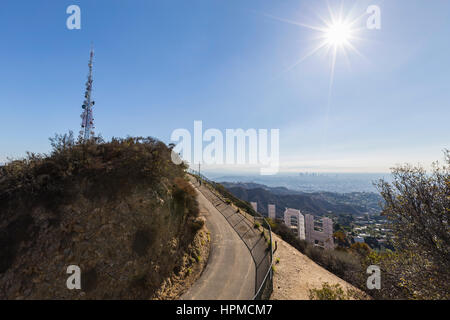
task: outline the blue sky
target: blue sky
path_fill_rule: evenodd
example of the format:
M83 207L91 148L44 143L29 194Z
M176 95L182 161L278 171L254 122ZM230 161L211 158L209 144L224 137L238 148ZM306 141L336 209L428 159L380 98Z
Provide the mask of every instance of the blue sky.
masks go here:
M23 156L25 151L48 152L48 137L71 130L78 132L90 44L95 44L94 89L96 130L105 137L133 135L152 136L168 142L173 130L179 128L193 129L193 120L202 120L204 128L253 128L280 129L280 150L282 171L385 172L395 164L407 162L428 165L433 161L442 159L442 149L449 148L450 134L450 40L450 2L445 0L343 1L343 10L361 16L372 3L381 7L381 30L361 30L353 44L363 56L350 53L347 61L342 54L338 54L330 99L328 99L330 76L330 58L325 52L321 52L288 69L314 46L317 33L307 28L283 22L272 17L321 26L320 17L328 18L327 1L227 0L164 0L52 1L4 0L0 6L0 67L2 78L1 92L0 160ZM71 3L81 6L82 30L68 30L66 9ZM328 4L334 11L342 1L329 0ZM360 22L365 25L366 16Z

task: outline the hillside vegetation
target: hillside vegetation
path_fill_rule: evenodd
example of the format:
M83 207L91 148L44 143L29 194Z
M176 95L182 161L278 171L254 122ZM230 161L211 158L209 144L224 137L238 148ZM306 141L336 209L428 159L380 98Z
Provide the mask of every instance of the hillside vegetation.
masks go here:
M171 160L171 149L161 142L152 138L138 138L116 139L106 142L99 138L83 143L75 141L70 134L52 138L53 151L48 155L28 154L26 159L11 161L0 169L0 299L129 299L164 298L161 293L168 294L172 282L191 277L192 266L206 240L206 233L199 231L204 225L198 218L198 206L194 190L185 179L185 165L174 165ZM69 276L66 272L69 265L78 265L81 270L82 290L68 290L65 282Z

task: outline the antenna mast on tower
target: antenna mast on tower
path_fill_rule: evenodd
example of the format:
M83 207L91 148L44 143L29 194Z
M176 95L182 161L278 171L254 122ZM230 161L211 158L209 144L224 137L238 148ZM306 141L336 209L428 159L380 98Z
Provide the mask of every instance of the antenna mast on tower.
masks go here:
M92 98L92 89L93 79L92 75L93 63L94 52L93 47L91 47L89 65L88 63L89 69L88 79L86 83L85 99L82 107L83 111L81 115L82 121L80 134L80 138L86 141L91 139L94 135L94 123L93 112L92 108L96 102L91 100Z

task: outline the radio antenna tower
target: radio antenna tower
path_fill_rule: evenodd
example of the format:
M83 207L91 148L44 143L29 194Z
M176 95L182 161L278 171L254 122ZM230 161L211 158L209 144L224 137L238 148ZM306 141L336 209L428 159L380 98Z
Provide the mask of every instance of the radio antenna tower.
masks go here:
M94 53L93 46L91 46L89 65L88 63L89 69L88 79L86 83L85 99L82 107L83 111L81 115L82 121L80 134L80 138L85 141L90 140L94 135L94 124L93 111L92 109L95 103L92 99L92 90L93 78L92 74L93 66L93 61Z

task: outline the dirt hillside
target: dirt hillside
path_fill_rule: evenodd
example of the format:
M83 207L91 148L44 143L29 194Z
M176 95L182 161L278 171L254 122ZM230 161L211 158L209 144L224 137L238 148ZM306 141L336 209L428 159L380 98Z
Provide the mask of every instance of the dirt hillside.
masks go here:
M356 290L356 288L323 268L276 235L272 233L273 241L277 242L278 248L274 255L275 267L273 292L270 300L309 300L309 289L322 289L322 284L326 282L332 285L336 284L340 284L345 291L352 289ZM279 259L278 263L275 262Z
M185 179L185 165L176 165L170 160L171 149L153 138L138 138L114 139L110 142L95 142L76 143L71 137L64 136L55 143L53 152L49 155L30 155L25 159L12 162L0 168L0 299L175 299L199 274L207 258L209 243L203 220L198 217L198 205L195 191ZM68 269L73 265L80 270L81 288L77 289L67 287Z

